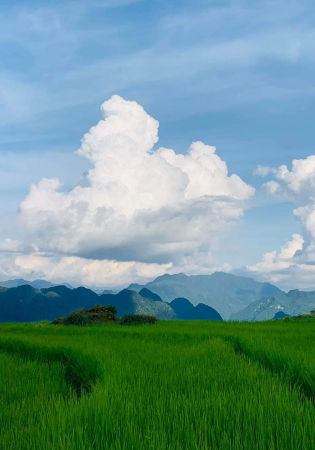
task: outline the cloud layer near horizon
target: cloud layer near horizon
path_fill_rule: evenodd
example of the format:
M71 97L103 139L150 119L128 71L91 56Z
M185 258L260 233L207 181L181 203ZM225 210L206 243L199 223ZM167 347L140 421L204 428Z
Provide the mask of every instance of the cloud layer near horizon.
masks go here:
M274 251L267 253L263 256L262 261L255 265L246 268L247 274L252 274L263 278L280 285L285 288L292 288L293 282L296 288L307 289L314 289L315 285L314 279L315 273L315 155L311 155L304 159L294 159L292 162L292 171L284 164L278 168L279 169L259 166L255 173L261 176L273 175L275 179L267 182L262 186L266 193L279 201L287 201L294 202L298 207L292 211L294 215L301 223L302 227L302 235L296 234L292 235L292 240L288 241L284 244L279 252Z
M104 272L111 273L113 267L122 277L134 270L136 279L151 278L167 271L189 270L201 263L200 272L213 266L211 252L218 248L218 239L222 231L226 230L240 219L248 202L255 190L235 174L229 176L227 166L216 153L216 149L201 142L194 142L186 154L177 154L171 149L154 147L158 140L158 122L147 114L136 102L127 101L116 95L101 105L103 119L84 136L77 154L88 159L92 166L72 190L64 192L59 178L43 179L37 184L33 184L28 195L20 206L18 224L23 233L23 238L14 239L10 237L0 245L0 249L8 264L7 272L22 273L34 278L39 275L51 279L61 274L71 282L100 283ZM117 284L116 276L108 277L106 284ZM10 276L2 271L1 276Z

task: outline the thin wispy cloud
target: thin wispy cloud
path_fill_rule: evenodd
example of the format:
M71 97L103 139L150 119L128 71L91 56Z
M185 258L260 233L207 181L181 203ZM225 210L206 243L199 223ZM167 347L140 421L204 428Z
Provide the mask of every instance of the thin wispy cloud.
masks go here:
M313 55L315 36L312 25L302 16L304 9L294 2L285 9L285 15L281 14L281 5L265 2L258 6L240 6L231 3L227 6L210 8L194 13L161 15L152 26L149 32L146 24L139 23L136 32L126 18L120 26L104 18L104 22L91 28L83 27L87 5L82 3L75 7L70 3L59 9L44 8L12 14L4 18L0 39L13 42L27 51L32 64L25 71L29 74L23 82L28 89L34 89L34 71L39 70L45 76L37 81L38 94L34 93L34 97L46 95L48 101L36 102L40 107L36 109L31 103L29 108L34 113L66 108L98 101L101 92L104 97L120 90L136 89L141 91L147 84L158 83L167 92L171 83L184 84L186 97L195 92L194 87L199 85L199 94L203 93L209 97L213 91L221 91L220 101L210 104L210 108L220 108L221 101L228 107L228 99L232 103L261 100L262 92L269 98L291 96L294 91L299 95L306 95L307 86L288 85L272 82L255 69L257 65L278 63L301 64L314 64ZM134 46L130 49L130 42L136 41L142 30L145 49ZM96 49L92 58L85 55L83 49L88 44ZM229 24L229 35L220 31L226 20ZM235 92L240 85L243 89L242 95L231 95L231 87ZM98 4L91 4L91 14L97 14ZM196 82L201 77L207 79L207 84ZM181 40L182 33L191 37ZM92 78L94 83L87 83ZM245 80L243 86L240 78Z

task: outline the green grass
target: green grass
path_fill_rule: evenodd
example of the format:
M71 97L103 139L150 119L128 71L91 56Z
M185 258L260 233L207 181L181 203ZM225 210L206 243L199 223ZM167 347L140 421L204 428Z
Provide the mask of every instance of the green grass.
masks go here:
M314 448L315 428L314 394L315 390L315 324L311 321L281 321L261 323L231 323L163 321L155 325L121 327L113 324L87 327L57 327L46 324L0 325L0 402L0 447L7 450L38 449L90 450L95 449L122 450L209 450L302 450Z
M102 373L102 369L97 359L78 351L65 347L59 346L36 345L23 340L11 339L7 338L2 340L0 336L0 351L9 354L20 357L25 360L29 360L37 362L46 363L50 365L55 362L59 363L63 366L65 382L69 387L73 388L78 396L90 393L94 385L101 377Z

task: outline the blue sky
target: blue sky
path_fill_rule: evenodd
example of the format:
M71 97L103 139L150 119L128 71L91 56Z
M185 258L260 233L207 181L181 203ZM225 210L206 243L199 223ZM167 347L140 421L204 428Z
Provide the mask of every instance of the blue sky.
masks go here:
M64 189L71 189L89 167L88 162L73 153L79 148L83 134L100 119L100 105L114 94L140 103L148 114L160 121L158 146L172 148L178 153L185 153L194 140L217 146L217 153L227 164L230 174L235 173L257 189L238 224L226 236L216 259L219 264L227 263L235 268L258 263L264 254L280 248L293 234L301 232L304 224L291 213L297 204L292 198L275 199L260 189L265 180L252 174L257 165L278 167L284 164L291 168L292 159L303 159L314 153L313 121L315 88L314 81L315 6L309 1L172 1L168 0L56 1L4 1L0 5L0 176L1 238L7 238L9 224L29 190L30 185L45 177L57 177L65 183Z

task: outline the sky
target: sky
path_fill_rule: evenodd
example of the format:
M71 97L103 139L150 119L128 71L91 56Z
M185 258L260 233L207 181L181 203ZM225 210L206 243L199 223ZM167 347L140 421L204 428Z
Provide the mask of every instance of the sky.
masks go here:
M315 91L314 81L315 5L309 0L238 1L110 0L73 1L3 0L0 10L0 279L25 278L31 280L42 278L56 282L66 281L74 285L121 287L133 282L144 283L166 273L206 274L220 270L271 282L285 290L296 289L315 290L315 155L313 126Z

